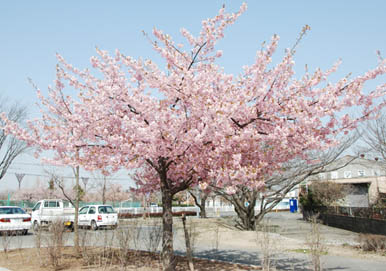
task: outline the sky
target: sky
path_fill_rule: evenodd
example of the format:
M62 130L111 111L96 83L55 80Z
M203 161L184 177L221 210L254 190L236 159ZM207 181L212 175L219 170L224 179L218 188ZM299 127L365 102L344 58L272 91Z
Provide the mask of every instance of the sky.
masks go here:
M37 100L34 89L28 81L29 77L44 93L55 77L56 53L60 54L70 63L79 68L90 67L88 59L95 54L95 47L114 53L115 49L120 49L124 54L136 57L149 58L159 61L159 57L152 51L150 43L144 36L142 30L151 35L153 27L159 28L177 40L182 40L179 31L183 26L194 34L199 32L202 20L214 16L224 3L227 11L237 11L243 1L234 0L158 1L143 0L139 1L107 1L91 0L75 1L71 0L61 1L27 1L0 1L0 92L2 97L28 107L30 118L40 117L36 105ZM225 38L219 43L217 48L223 51L223 57L218 63L223 66L226 72L237 74L241 71L242 66L253 62L256 52L264 41L269 41L273 34L278 34L281 38L276 61L283 55L284 49L292 47L303 26L307 24L312 28L297 47L295 71L301 76L306 63L311 71L318 67L325 69L341 58L343 62L334 78L338 78L350 73L356 76L376 66L377 62L376 49L386 54L386 1L381 0L363 1L358 0L290 1L257 1L246 1L249 9L225 33ZM9 172L0 182L0 191L7 189L16 189L17 183L14 173L27 173L23 185L33 186L37 175L44 175L41 164L30 155L24 155L15 161ZM115 180L127 187L131 184L126 173L120 173L115 176ZM64 170L63 174L72 175Z

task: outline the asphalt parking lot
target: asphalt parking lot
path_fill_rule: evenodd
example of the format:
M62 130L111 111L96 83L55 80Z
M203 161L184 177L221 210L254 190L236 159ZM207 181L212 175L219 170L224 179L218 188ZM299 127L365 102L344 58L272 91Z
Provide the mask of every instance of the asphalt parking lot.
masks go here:
M278 233L283 236L293 239L299 240L305 242L310 231L311 226L309 222L303 220L301 213L279 212L273 212L266 215L264 219L268 224L278 226ZM353 232L320 224L320 232L323 240L325 244L330 245L350 245L354 246L359 244L358 241L358 233Z

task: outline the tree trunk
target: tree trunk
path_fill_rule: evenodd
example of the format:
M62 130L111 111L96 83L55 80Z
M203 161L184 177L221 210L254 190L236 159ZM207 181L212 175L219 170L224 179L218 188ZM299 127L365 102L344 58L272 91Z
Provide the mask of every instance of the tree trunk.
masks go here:
M233 205L235 206L235 210L241 222L240 227L244 230L255 230L256 224L256 222L254 212L254 208L250 208L250 206L246 207L244 206L242 207L237 205Z
M201 204L199 205L200 211L200 218L207 218L206 211L206 202L207 196L203 196L201 199Z
M239 187L238 191L234 194L230 195L220 190L215 192L229 202L234 206L235 210L240 221L237 221L237 225L240 229L245 230L255 230L256 226L255 207L258 196L258 190L251 190L246 187Z
M196 206L198 206L200 209L200 218L206 218L206 201L208 197L208 193L203 192L199 191L199 195L196 196L193 192L189 191L190 194L193 198L195 202Z
M78 222L79 202L80 193L79 192L79 178L80 170L78 165L75 170L75 177L76 185L75 183L76 191L75 207L74 226L73 224L74 232L74 246L76 253L80 255L79 240Z
M105 193L106 195L106 178L104 175L103 179L102 194L102 204L105 204L106 200Z
M161 258L164 271L174 271L175 269L176 263L173 250L173 226L172 203L172 198L173 196L170 189L161 184L162 200L163 212L162 221L163 225L162 246Z
M188 261L188 264L190 271L194 271L194 267L192 251L190 240L191 236L189 234L188 230L186 226L186 217L184 213L182 216L182 220L184 232L185 237L186 253Z

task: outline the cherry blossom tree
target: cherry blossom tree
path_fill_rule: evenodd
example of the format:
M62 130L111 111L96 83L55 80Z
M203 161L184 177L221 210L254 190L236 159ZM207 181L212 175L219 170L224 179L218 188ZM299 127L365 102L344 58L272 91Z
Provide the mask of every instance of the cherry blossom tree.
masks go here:
M49 181L43 181L38 178L37 178L34 185L31 187L22 188L18 190L12 194L12 199L15 200L22 200L37 201L42 199L55 198L62 198L63 196L63 192L58 189L54 187L53 189L50 188ZM71 193L68 188L67 190L66 188L66 193Z
M42 104L42 118L29 122L30 133L2 115L4 131L38 147L38 151L53 150L55 154L52 163L93 170L100 169L107 175L122 168L134 170L139 192L161 191L163 210L163 246L161 254L164 270L174 270L175 260L173 253L172 214L172 199L175 194L201 183L205 187L205 180L215 180L216 186L225 188L231 194L239 184L255 189L263 188L265 176L270 176L290 160L300 158L307 162L307 150L323 150L337 144L336 135L350 131L361 121L372 117L375 112L384 106L384 102L374 103L374 99L384 96L386 85L380 85L373 90L364 91L363 86L366 82L386 73L386 63L382 59L375 68L356 78L345 77L335 82L329 82L329 76L338 69L339 62L326 71L319 69L312 73L307 71L298 80L294 76L294 49L287 49L283 58L276 66L270 62L280 40L277 35L257 53L254 63L244 67L240 75L227 74L215 61L222 56L222 52L215 49L218 41L223 38L225 29L235 21L247 9L244 3L237 13L226 13L223 7L216 17L202 21L202 31L196 37L183 28L181 33L186 42L179 43L157 28L153 29L154 41L147 35L155 51L159 53L165 63L164 68L151 60L135 59L116 50L114 57L104 51L97 49L98 56L90 59L93 70L80 70L69 64L59 55L55 85L49 88L48 98L37 92ZM361 113L357 116L346 115L344 109L353 106L361 108Z
M105 200L110 202L119 201L123 201L129 199L130 196L128 192L124 190L124 189L121 184L110 182L108 183L107 184L106 191Z
M359 157L359 153L342 163L333 163L356 142L359 136L357 133L340 139L340 144L323 152L317 151L310 151L307 155L307 159L312 160L312 164L302 159L294 159L282 165L283 167L264 179L264 189L252 189L245 185L236 187L235 193L227 193L225 189L212 187L213 192L222 197L233 205L238 218L236 221L236 227L243 230L255 230L255 227L260 223L264 216L275 208L287 195L291 191L304 181L309 181L317 179L316 176L341 169L349 164ZM258 207L257 213L255 207Z

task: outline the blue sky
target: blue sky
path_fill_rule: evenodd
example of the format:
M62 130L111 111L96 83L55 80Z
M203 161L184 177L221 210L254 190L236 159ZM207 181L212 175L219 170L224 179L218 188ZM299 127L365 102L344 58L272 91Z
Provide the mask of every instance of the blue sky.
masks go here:
M31 117L39 116L35 107L36 93L26 78L30 77L44 91L54 79L56 61L55 52L61 53L70 63L81 68L88 67L90 57L95 55L95 46L111 52L117 48L127 55L138 57L158 59L142 32L151 33L153 26L158 27L179 40L179 29L183 27L197 34L202 20L215 15L220 7L225 3L227 9L235 12L243 1L206 1L202 0L188 1L91 1L87 0L79 1L15 1L0 1L0 87L2 96L29 106ZM262 42L270 39L273 34L278 34L281 38L277 57L282 56L284 49L293 45L304 24L310 25L311 29L298 48L295 58L297 74L301 75L306 63L312 70L318 67L327 68L340 58L344 61L337 75L342 77L351 71L356 76L377 65L376 49L386 54L386 1L333 0L315 1L258 1L247 1L248 9L238 21L226 31L225 38L217 47L225 52L219 63L230 73L239 73L243 65L251 63ZM24 156L15 164L10 172L22 171L39 174L42 170L38 167L21 163L39 163L28 156ZM0 189L16 187L16 179L13 173L3 179Z

